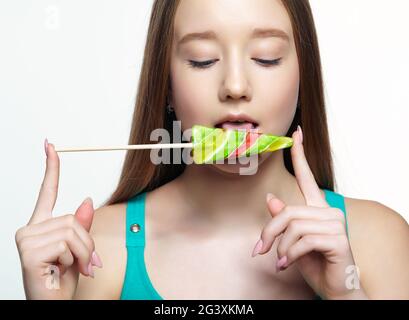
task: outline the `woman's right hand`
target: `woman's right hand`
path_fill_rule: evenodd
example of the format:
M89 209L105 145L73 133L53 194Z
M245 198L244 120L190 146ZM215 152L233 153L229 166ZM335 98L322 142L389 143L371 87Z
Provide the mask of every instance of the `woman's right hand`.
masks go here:
M85 276L93 277L93 266L103 267L101 261L95 251L95 244L89 233L91 227L94 211L92 201L89 197L80 205L74 214L69 214L59 217L53 217L52 212L57 198L59 174L59 157L52 144L48 144L46 139L45 144L45 150L47 157L45 174L34 211L30 220L27 225L17 230L15 237L21 263L25 294L27 299L72 299L77 286L80 272Z

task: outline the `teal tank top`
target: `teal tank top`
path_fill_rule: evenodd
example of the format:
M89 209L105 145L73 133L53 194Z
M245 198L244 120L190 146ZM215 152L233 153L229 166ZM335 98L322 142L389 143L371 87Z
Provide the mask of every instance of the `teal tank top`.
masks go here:
M145 206L146 192L143 192L128 200L126 208L126 237L127 261L124 281L120 298L122 300L164 300L152 285L145 264L144 252L145 246ZM348 226L346 218L346 214L344 198L341 194L325 189L324 189L326 200L331 207L335 207L342 210L344 214L346 222L346 230L348 234ZM317 294L316 299L321 299Z

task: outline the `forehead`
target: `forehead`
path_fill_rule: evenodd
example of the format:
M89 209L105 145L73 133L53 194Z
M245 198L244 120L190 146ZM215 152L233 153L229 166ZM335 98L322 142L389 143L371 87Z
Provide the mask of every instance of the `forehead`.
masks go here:
M181 0L175 16L174 29L176 41L179 41L184 35L194 32L202 32L208 30L213 30L221 40L228 39L235 36L240 37L251 33L255 28L273 28L282 30L287 33L291 40L292 37L292 28L290 18L284 6L280 0Z

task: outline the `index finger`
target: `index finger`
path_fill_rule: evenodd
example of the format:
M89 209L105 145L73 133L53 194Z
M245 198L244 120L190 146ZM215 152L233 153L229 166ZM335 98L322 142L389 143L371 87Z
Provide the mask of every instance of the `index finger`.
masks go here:
M56 201L58 192L59 174L59 158L57 153L54 148L54 144L48 144L46 139L45 144L47 156L46 163L46 168L44 177L34 211L32 216L28 224L32 224L41 222L51 218L53 209Z
M313 174L309 166L305 155L303 146L302 141L302 131L299 125L297 130L292 136L294 143L291 149L291 153L293 166L296 179L306 201L306 204L309 205L319 207L328 207L328 204L325 200L316 182Z

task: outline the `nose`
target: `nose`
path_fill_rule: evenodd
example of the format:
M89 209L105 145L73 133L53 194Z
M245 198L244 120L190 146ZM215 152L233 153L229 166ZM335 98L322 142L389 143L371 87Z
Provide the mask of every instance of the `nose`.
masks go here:
M247 101L251 100L251 89L243 62L238 59L234 59L234 62L232 59L229 64L225 66L225 71L222 84L220 88L220 98L222 101L235 100L239 100L243 99Z

